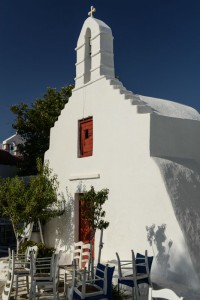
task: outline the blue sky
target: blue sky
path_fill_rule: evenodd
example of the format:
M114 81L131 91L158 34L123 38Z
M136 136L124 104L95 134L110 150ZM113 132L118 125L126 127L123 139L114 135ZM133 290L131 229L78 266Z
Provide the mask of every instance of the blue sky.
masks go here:
M74 83L75 71L75 49L78 37L83 23L86 18L91 5L96 7L95 17L102 20L111 27L114 38L115 68L116 72L125 87L138 94L173 100L193 107L200 111L199 89L200 85L200 0L127 0L122 1L106 0L6 0L0 0L0 132L0 142L14 133L12 128L13 116L9 109L10 105L17 104L21 101L31 104L37 98L42 97L48 87L54 87L58 89L63 86Z

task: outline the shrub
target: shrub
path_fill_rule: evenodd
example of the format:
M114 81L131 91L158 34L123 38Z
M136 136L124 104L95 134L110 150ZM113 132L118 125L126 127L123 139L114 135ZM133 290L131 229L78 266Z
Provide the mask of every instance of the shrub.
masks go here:
M27 247L38 246L38 253L37 257L51 257L54 252L55 252L55 248L51 247L48 247L44 244L40 242L41 243L39 243L32 241L27 241L23 243L20 246L19 254L20 252L20 254L24 254L26 251Z
M121 290L120 288L118 292L118 286L113 284L112 285L112 295L114 300L120 300L124 299L124 295L125 297L124 292L122 289Z

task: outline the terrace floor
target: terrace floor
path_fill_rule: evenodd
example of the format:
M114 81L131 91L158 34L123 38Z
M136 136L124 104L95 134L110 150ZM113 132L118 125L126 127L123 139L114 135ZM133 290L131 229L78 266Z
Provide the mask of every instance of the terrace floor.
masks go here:
M188 286L184 284L181 284L177 282L166 279L151 277L153 284L153 288L157 289L162 288L169 288L173 290L180 296L184 297L184 300L200 300L200 287L196 288L195 290L192 286ZM0 258L0 300L2 299L1 296L5 282L6 266L6 258ZM67 297L66 297L63 292L64 290L63 286L63 282L60 283L59 292L60 300L67 300ZM139 300L147 300L147 295L148 291L145 287L141 287L141 299ZM18 299L28 299L28 295L27 295L25 290L20 292ZM131 290L130 293L127 290L123 295L123 299L130 300L131 298ZM48 299L53 299L53 297L49 297L45 296L46 297L40 297L41 300ZM14 297L10 299L14 299Z

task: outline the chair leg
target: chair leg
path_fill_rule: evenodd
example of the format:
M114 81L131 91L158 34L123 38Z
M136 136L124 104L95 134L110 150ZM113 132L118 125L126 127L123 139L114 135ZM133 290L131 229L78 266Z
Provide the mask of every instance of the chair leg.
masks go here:
M31 298L28 300L35 300L36 296L36 283L34 282L33 282L32 287L31 291L32 290L31 294Z
M15 299L17 299L18 293L18 277L19 276L15 275L16 276L15 289L16 287L15 295Z
M135 296L135 289L136 288L132 287L132 299L134 300Z
M67 287L66 289L67 281L67 274L65 269L64 271L64 294L66 297Z
M32 293L33 295L33 283L31 278L29 293L29 300L32 300L33 297Z
M138 286L135 286L134 290L135 288L135 292L136 300L139 300L140 299L139 294Z
M58 286L58 284L57 286L54 282L53 287L53 292L54 298L55 300L59 300Z
M29 276L26 276L26 283L27 293L29 293Z

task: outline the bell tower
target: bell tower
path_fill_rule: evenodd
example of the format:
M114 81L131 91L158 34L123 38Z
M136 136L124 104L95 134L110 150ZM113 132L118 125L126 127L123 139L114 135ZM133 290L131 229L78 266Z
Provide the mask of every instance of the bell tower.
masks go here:
M99 79L103 76L106 76L111 78L115 77L114 67L113 48L113 38L111 29L103 22L93 17L93 12L94 14L95 10L92 6L90 11L89 16L84 23L78 40L76 50L77 54L76 69L75 88L79 88L91 82L95 81Z

